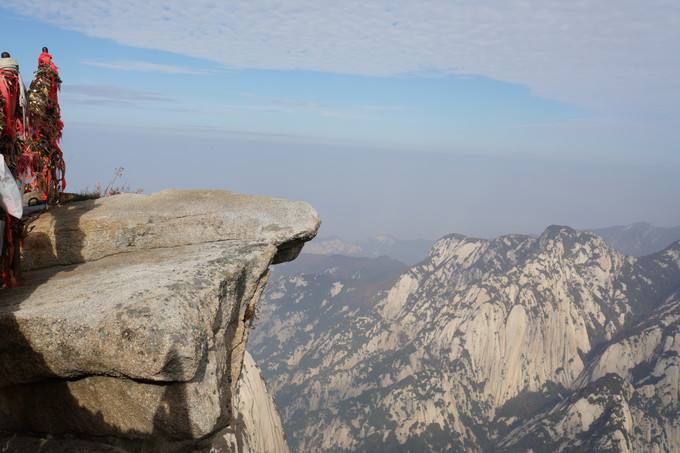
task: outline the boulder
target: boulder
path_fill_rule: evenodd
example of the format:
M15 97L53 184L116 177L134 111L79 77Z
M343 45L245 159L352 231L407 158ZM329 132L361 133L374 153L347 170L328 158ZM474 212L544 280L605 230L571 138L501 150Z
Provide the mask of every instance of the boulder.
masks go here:
M295 258L304 243L314 237L320 224L316 212L306 203L216 191L170 191L148 196L127 194L108 198L72 203L52 210L34 222L25 243L23 286L0 294L0 430L24 442L23 433L111 440L104 443L131 451L186 451L210 447L214 439L222 439L233 423L234 398L244 358L248 328L273 263Z

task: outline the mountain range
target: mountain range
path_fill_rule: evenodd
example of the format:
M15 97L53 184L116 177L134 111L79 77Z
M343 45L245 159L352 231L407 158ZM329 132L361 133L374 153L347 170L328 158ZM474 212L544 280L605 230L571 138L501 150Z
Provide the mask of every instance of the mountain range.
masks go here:
M303 250L303 254L334 255L342 255L356 257L376 258L382 256L388 256L409 265L414 264L424 259L429 249L435 241L427 239L417 239L403 240L387 234L380 234L355 243L346 241L338 237L319 238L309 243Z
M400 239L388 234L380 234L354 243L335 236L317 238L305 247L303 254L330 255L338 255L373 258L381 256L388 256L409 265L413 265L424 259L435 241L427 239ZM639 222L631 224L584 230L592 232L605 240L609 246L627 255L636 256L643 256L660 251L672 242L680 240L680 226L670 227L659 227L646 222Z
M593 233L552 225L539 236L510 235L488 240L453 234L438 240L420 263L407 267L387 257L369 258L303 255L294 268L275 270L248 345L278 403L291 448L295 451L679 451L680 442L680 241L645 257L626 256Z

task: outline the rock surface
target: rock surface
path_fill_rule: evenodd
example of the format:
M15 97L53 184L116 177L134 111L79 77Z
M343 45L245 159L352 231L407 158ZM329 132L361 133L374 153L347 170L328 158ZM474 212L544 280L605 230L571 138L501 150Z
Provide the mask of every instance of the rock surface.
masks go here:
M225 241L249 241L276 245L280 254L299 252L304 242L310 240L319 226L319 216L307 203L221 191L180 190L166 190L149 196L137 194L123 194L112 197L67 204L43 215L33 224L31 233L25 242L27 252L21 263L26 271L59 264L64 265L82 263L125 252Z
M289 451L285 438L282 424L273 399L269 393L261 376L260 371L250 354L246 352L244 360L242 374L235 403L235 407L238 415L236 421L240 426L238 431L242 436L237 442L241 447L241 451L252 452L285 453Z
M233 423L232 411L250 322L273 263L294 259L305 241L313 238L320 224L316 212L305 203L215 191L172 191L149 195L126 195L69 204L50 211L35 222L25 244L25 285L16 290L3 292L0 304L0 430L9 433L42 433L111 439L107 443L129 451L186 451L208 447Z
M619 339L609 342L594 358L578 379L573 394L556 405L524 422L498 443L505 451L524 451L530 448L546 447L556 451L574 450L635 452L644 451L667 452L676 451L680 446L680 308L680 293L674 293L658 308Z

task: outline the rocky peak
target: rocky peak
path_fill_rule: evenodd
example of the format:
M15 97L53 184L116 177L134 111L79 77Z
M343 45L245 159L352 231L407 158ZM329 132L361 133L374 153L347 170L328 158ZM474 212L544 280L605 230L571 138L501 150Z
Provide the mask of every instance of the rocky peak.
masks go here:
M669 245L668 247L663 250L662 251L662 255L670 257L671 260L676 260L680 254L680 240L677 240Z
M258 335L257 349L280 357L265 373L285 402L284 418L296 445L302 450L347 449L375 451L437 450L484 451L524 451L541 447L583 449L619 445L634 451L658 433L661 451L680 444L673 410L678 407L668 395L677 393L675 354L678 323L660 321L678 302L674 296L680 281L680 259L675 245L660 253L643 258L627 257L609 248L599 236L553 225L537 238L515 234L488 240L449 234L435 243L427 259L403 272L387 290L373 293L373 310L353 311L331 304L321 332L312 325L297 343L286 338L269 345L266 335ZM292 330L287 314L319 302L297 288L289 297L284 290L312 278L298 275L276 289L277 318L265 322L266 329ZM645 391L658 396L661 416L639 402ZM654 367L653 378L643 382L634 377L644 375L647 364ZM637 423L645 425L645 432L632 434Z
M583 262L592 259L597 259L604 254L609 253L609 248L603 239L593 233L581 231L565 226L551 225L539 236L538 241L539 247L542 251L551 252L557 257L573 258L579 262Z
M555 240L559 240L567 238L572 238L578 236L578 231L568 226L560 225L552 224L554 225L549 225L539 237L540 240L545 241Z

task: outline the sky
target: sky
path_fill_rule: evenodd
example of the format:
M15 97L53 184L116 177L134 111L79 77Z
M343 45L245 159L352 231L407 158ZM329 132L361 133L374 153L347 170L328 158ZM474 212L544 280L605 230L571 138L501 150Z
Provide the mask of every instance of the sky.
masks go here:
M125 167L124 183L149 193L169 187L210 187L310 200L323 218L322 234L358 238L383 232L406 238L435 237L452 232L486 236L515 232L538 232L553 222L588 228L646 220L664 226L680 224L680 135L677 107L680 103L680 3L666 0L638 1L380 1L198 1L4 0L0 8L0 45L17 59L28 81L41 46L49 46L64 80L61 97L65 127L63 146L69 171L70 190L81 190L109 180L117 167Z

